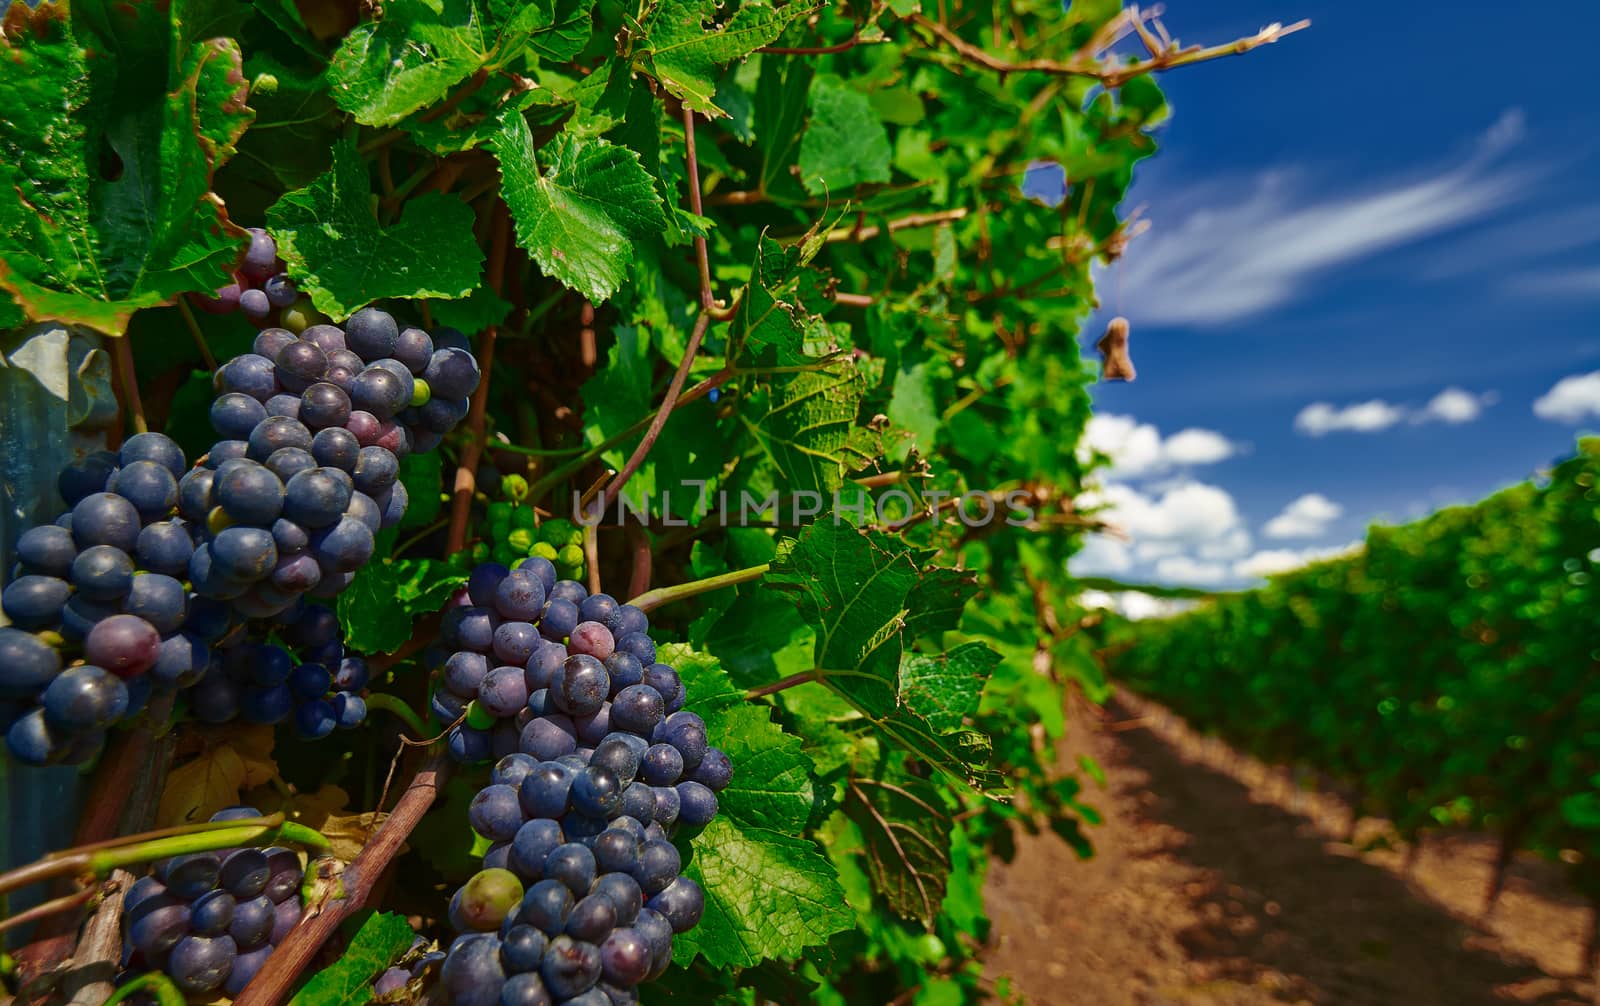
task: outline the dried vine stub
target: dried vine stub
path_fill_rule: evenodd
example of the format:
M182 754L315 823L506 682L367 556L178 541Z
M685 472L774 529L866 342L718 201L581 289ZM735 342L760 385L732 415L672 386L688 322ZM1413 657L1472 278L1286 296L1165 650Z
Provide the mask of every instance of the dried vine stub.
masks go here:
M1126 318L1119 316L1109 322L1106 331L1095 345L1103 357L1102 380L1133 382L1136 378L1136 371L1128 351L1130 328Z

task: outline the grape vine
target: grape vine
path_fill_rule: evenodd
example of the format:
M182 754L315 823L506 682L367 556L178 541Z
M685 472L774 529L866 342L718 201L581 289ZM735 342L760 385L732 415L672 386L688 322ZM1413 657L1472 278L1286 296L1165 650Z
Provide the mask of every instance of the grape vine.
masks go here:
M1066 563L1094 521L1073 503L1095 461L1076 452L1096 371L1075 338L1094 302L1091 267L1116 258L1138 231L1117 209L1168 108L1151 74L1275 42L1301 23L1208 48L1178 45L1150 12L1112 2L957 4L651 0L634 5L498 0L174 0L169 4L12 0L0 31L0 418L15 425L0 447L15 505L1 516L0 720L7 726L6 788L90 787L67 859L52 859L38 829L0 828L0 892L34 893L10 905L18 984L49 983L89 912L78 954L121 970L120 997L229 996L242 1006L359 1002L537 1003L979 1001L984 868L1007 829L1050 827L1086 848L1081 779L1055 762L1065 689L1104 694L1098 659L1081 634ZM252 894L259 858L305 872L304 904ZM210 835L250 806L326 857L286 856L280 831ZM68 875L20 861L77 865L73 891L47 899L38 882ZM1024 196L1021 182L1041 172L1065 178L1055 198ZM161 835L110 859L90 852L131 833ZM157 861L148 877L115 887L134 854ZM121 932L127 955L91 933Z

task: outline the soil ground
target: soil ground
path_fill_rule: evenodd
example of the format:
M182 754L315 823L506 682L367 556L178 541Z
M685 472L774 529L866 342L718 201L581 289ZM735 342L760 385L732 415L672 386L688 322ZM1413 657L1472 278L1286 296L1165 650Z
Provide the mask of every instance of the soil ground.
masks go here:
M1497 846L1482 836L1450 836L1424 840L1418 850L1385 841L1387 822L1362 818L1350 843L1350 809L1336 798L1291 785L1288 777L1194 733L1166 709L1123 695L1101 710L1075 701L1063 758L1092 755L1107 773L1103 791L1088 783L1087 801L1105 816L1105 824L1085 828L1097 851L1083 862L1054 834L1018 835L1015 857L992 867L986 896L993 925L987 959L990 976L1006 976L1029 1003L1053 1006L1263 1006L1282 1003L1352 1006L1465 1006L1512 1003L1589 1006L1595 991L1581 960L1591 914L1564 883L1560 865L1529 858L1515 860L1493 915L1482 913Z

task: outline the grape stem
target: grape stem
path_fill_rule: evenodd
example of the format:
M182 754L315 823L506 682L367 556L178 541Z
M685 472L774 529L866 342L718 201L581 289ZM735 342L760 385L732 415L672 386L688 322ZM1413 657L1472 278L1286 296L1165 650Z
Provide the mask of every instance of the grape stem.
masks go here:
M44 918L81 907L90 901L96 892L96 888L88 887L71 894L47 901L27 910L0 920L0 932Z
M1139 12L1138 7L1129 7L1107 22L1082 48L1066 61L1033 59L1011 62L1000 59L966 40L942 23L916 13L905 19L910 24L924 29L948 46L963 60L990 71L1005 74L1030 72L1094 78L1107 87L1117 87L1136 77L1168 69L1246 52L1263 45L1274 43L1288 35L1310 26L1310 20L1303 20L1287 26L1276 23L1267 26L1254 35L1211 47L1190 46L1185 48L1155 42L1142 25L1150 15ZM1100 54L1131 26L1135 25L1151 54L1150 58L1126 63L1103 59Z
M255 818L223 822L206 822L132 836L86 848L77 848L51 853L39 860L0 875L0 893L56 877L90 874L103 877L113 869L175 856L245 845L292 843L325 853L331 846L327 838L313 829L284 819L282 813Z
M713 316L724 318L731 316L733 308L723 311L718 308L712 289L707 242L703 236L696 235L694 241L700 284L701 313L696 320L681 360L668 387L661 406L655 413L643 438L621 470L602 491L594 512L603 514L617 497L653 447L678 400L706 331ZM703 215L703 209L696 151L694 112L685 105L682 112L686 144L687 176L691 211L698 216Z
M407 728L411 730L417 739L425 738L429 732L422 719L407 703L395 696L382 693L372 693L366 697L367 708L386 711L403 721Z
M726 587L759 579L769 570L770 564L761 564L697 580L652 590L634 597L629 603L647 612L662 605Z
M156 971L145 974L120 986L101 1006L115 1006L130 997L142 992L150 992L154 994L158 1006L184 1006L186 1001L182 993L171 979L162 972Z
M176 305L207 368L215 374L218 364L207 343L194 314L185 297L180 295L176 301Z
M253 980L234 1001L235 1006L276 1006L286 998L298 977L345 920L363 908L374 887L428 809L433 805L453 768L447 752L437 752L422 765L393 809L343 875L343 896L326 902L320 911L303 918L277 948Z
M789 676L769 684L750 689L744 694L747 701L770 695L803 684L819 680L820 672L817 668Z
M486 408L489 397L493 362L498 326L490 325L484 330L479 355L481 375L479 385L471 399L468 418L468 438L462 449L454 483L451 515L445 554L451 555L461 551L465 545L467 528L475 488L476 469L484 449ZM504 279L509 233L509 214L503 202L497 202L494 215L488 276L490 287L496 297L500 294Z
M117 382L123 404L131 418L135 433L146 433L149 429L137 384L137 378L131 348L130 338L126 333L119 337L112 338L114 363L117 374Z

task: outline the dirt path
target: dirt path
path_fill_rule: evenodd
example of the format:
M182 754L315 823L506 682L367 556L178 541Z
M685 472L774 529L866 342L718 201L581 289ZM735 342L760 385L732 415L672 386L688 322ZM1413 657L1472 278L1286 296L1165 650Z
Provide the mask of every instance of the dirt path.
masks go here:
M1589 915L1582 902L1565 889L1558 869L1537 861L1517 861L1492 921L1479 920L1495 850L1490 842L1465 838L1425 842L1408 875L1405 848L1365 852L1343 841L1349 810L1334 798L1294 793L1283 775L1199 738L1163 710L1126 696L1097 714L1084 707L1073 711L1067 759L1089 753L1106 770L1107 788L1089 793L1087 801L1107 817L1104 826L1088 828L1097 855L1083 863L1055 835L1020 836L1014 861L994 864L986 896L993 921L989 973L1008 976L1030 1003L1054 1006L1331 1004L1337 1006L1469 1006L1510 1003L1589 1006L1593 986L1577 976ZM1362 821L1357 842L1382 833L1383 822Z

